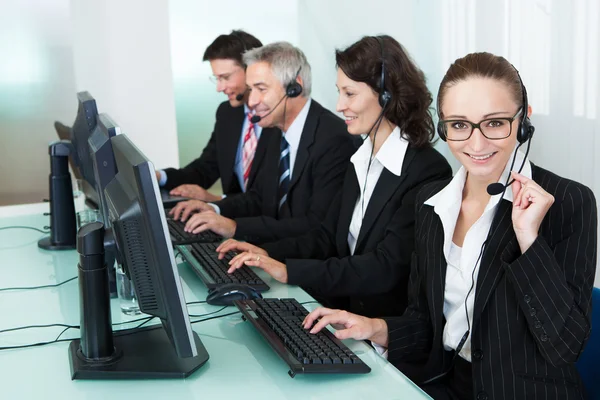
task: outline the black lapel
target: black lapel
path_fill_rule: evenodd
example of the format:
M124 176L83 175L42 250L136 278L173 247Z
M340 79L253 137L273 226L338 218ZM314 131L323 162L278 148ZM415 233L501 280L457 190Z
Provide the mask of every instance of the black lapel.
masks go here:
M276 135L279 142L280 138L280 130L277 128L266 128L262 130L260 138L258 142L251 168L250 174L248 180L248 186L251 187L259 169L263 159L265 157L270 139L276 139L271 135Z
M498 207L497 213L492 224L492 232L489 240L484 252L480 265L475 295L473 317L473 328L491 296L493 291L503 275L504 271L500 255L507 249L507 246L514 247L514 243L510 241L516 241L516 237L512 225L512 202L506 200L502 200Z
M226 143L223 156L224 161L224 165L228 167L227 171L234 171L235 165L235 160L242 131L245 116L244 107L240 106L241 107L232 108L227 123L226 128L222 134L227 138L222 142Z
M312 99L308 113L302 132L297 153L292 172L292 179L288 193L291 192L294 186L298 181L301 175L305 165L310 155L309 150L314 141L320 113L319 114L317 108L321 106Z
M444 244L444 233L442 221L435 212L433 206L428 206L424 205L423 207L428 207L427 216L428 217L419 222L420 227L420 237L415 239L422 243L424 247L418 255L420 258L419 263L426 262L425 286L429 292L426 294L430 311L430 315L435 332L443 328L444 315L443 311L445 291L447 264L443 250Z
M377 182L365 212L356 246L356 249L359 249L362 243L368 235L368 233L386 204L396 191L399 186L405 179L408 174L408 167L415 155L415 149L409 146L406 151L404 158L400 177L396 176L388 170L384 168Z
M348 232L357 199L359 198L360 190L353 164L350 163L345 174L342 192L342 197L338 222L337 232L343 232L346 234L336 235L336 244L340 255L349 255L348 240L347 232Z

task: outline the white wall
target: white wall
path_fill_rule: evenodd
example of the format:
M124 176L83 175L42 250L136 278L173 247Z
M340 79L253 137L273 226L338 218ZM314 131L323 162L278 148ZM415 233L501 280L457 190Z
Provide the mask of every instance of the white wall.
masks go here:
M39 202L48 196L48 178L49 170L48 143L58 139L53 127L54 120L73 121L76 111L75 87L71 43L69 0L1 0L0 5L0 205Z
M71 0L71 15L76 87L78 91L87 90L96 98L99 112L108 113L144 154L158 166L178 166L178 157L173 84L170 54L169 2L165 0L101 0Z

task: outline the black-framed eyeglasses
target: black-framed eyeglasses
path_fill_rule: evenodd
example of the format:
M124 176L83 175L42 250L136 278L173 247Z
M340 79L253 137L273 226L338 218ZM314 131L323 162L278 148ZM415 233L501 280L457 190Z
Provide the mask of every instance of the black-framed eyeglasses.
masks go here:
M447 140L456 141L464 141L470 138L477 127L485 138L492 140L499 140L509 137L512 133L512 122L523 112L522 106L513 117L499 117L489 118L482 120L478 123L470 122L472 121L454 119L450 120L442 120L439 122L443 125Z

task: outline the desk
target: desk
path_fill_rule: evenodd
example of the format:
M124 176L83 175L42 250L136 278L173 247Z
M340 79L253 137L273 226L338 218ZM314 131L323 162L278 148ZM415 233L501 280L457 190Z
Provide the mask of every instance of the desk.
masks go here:
M242 321L240 314L193 324L211 358L203 367L186 380L124 381L71 381L68 356L68 342L26 349L0 351L0 399L28 399L32 398L120 400L145 399L230 399L234 398L299 399L413 399L428 398L421 390L365 343L350 340L344 342L372 368L371 373L364 375L298 375L292 379L287 374L288 368L249 323ZM51 252L39 249L36 242L43 234L31 230L12 229L0 231L0 287L33 286L59 283L77 275L78 254L74 251ZM0 329L36 324L62 323L79 326L78 284L75 280L57 288L7 292L0 292ZM63 329L57 327L0 334L0 347L53 340ZM0 227L22 225L40 228L48 224L48 217L42 216L43 206L31 205L29 216L19 207L19 216L7 216L0 206ZM207 290L185 262L180 262L179 269L187 302L205 300ZM265 297L294 297L300 302L314 300L298 287L280 284L258 271L273 289L265 293ZM115 298L111 302L113 323L127 322L139 318L126 316L120 312L118 303ZM204 304L188 306L191 314L204 314L221 308ZM71 330L63 334L64 339L78 337L78 330ZM228 307L219 314L236 311L236 307ZM126 324L118 328L129 328L135 324ZM312 309L317 305L311 304L306 307Z

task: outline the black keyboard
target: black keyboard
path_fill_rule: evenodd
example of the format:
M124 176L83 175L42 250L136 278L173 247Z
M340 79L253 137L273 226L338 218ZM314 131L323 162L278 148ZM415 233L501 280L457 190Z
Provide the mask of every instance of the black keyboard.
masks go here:
M315 335L302 327L302 321L309 312L294 299L261 299L234 301L235 305L239 308L245 319L249 320L277 353L290 367L289 375L293 378L298 373L340 373L351 374L368 373L372 370L355 354L328 330L324 329Z
M196 234L184 231L185 222L175 220L168 218L167 221L172 242L175 245L181 245L193 243L204 243L219 242L223 240L223 237L211 231L206 231Z
M218 243L195 243L178 247L186 260L208 289L217 288L223 284L236 283L246 284L261 292L271 289L250 267L244 266L238 269L231 274L227 273L229 266L229 261L238 253L232 252L228 252L222 260L218 260L218 254L216 250Z

